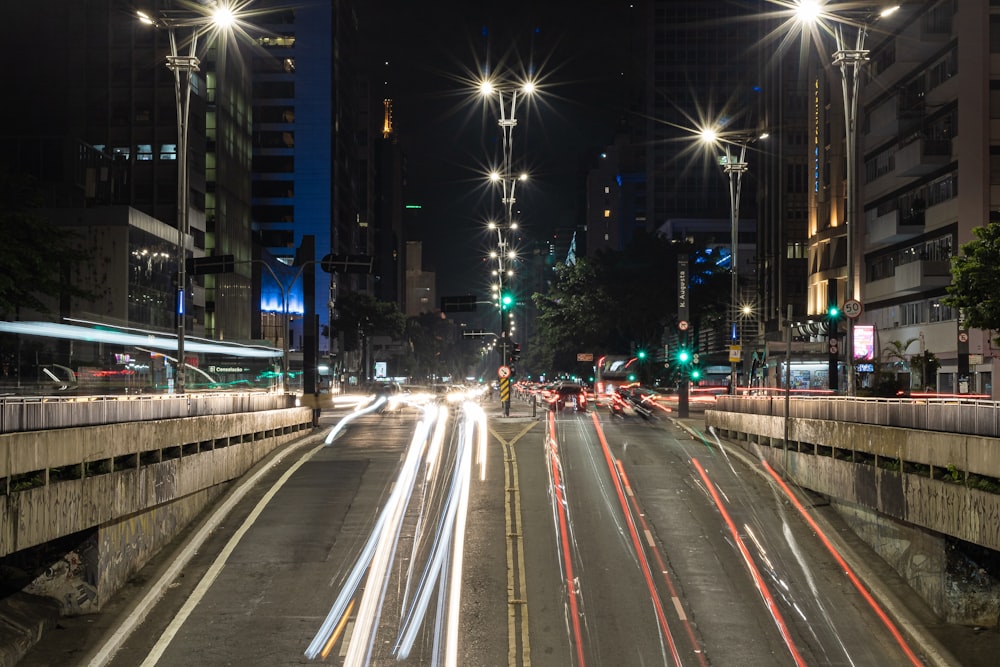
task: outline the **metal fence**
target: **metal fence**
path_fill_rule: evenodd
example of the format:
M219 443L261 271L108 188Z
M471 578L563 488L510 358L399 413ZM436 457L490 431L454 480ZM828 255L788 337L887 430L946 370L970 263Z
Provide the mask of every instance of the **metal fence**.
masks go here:
M97 396L75 397L0 397L0 433L66 428L116 423L251 412L295 407L295 396L288 394L262 392L222 393L196 393L180 395Z
M988 437L1000 437L1000 403L993 401L953 398L871 398L835 396L790 396L787 401L789 417L834 421L848 421L876 425L974 435ZM735 396L727 395L718 397L715 409L723 411L785 417L786 398L782 395L757 395Z

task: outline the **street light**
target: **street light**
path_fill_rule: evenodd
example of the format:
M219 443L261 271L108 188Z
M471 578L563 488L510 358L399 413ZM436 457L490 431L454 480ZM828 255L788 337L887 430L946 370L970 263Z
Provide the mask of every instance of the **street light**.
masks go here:
M860 88L860 73L869 60L869 51L864 46L870 24L899 10L899 4L872 4L860 9L857 3L845 3L842 7L817 0L800 0L796 8L796 15L801 22L808 25L818 25L835 37L836 50L832 55L832 61L841 71L846 137L846 195L844 217L846 233L846 284L844 300L859 299L860 295L856 281L855 258L855 228L854 217L857 204L857 169L856 158L858 97ZM847 370L847 395L855 395L855 377L853 340L854 318L848 318L845 351ZM855 31L853 49L845 37L845 27L853 27Z
M197 44L200 36L212 29L228 29L234 25L236 18L228 4L218 4L210 13L193 17L155 17L137 10L137 17L143 24L166 29L169 39L170 53L166 58L166 65L174 74L177 127L178 197L177 284L176 302L177 336L177 367L175 385L175 393L185 394L186 376L185 345L186 325L186 250L189 218L188 201L189 188L188 157L189 119L192 75L199 70L200 60L197 55ZM178 54L176 28L191 28L188 55Z
M721 147L725 153L720 159L720 164L729 181L730 207L730 264L731 286L729 310L730 318L730 337L731 391L735 392L738 385L738 367L737 354L741 355L741 346L739 321L740 317L740 302L738 273L739 261L739 238L738 234L740 201L742 177L749 170L745 158L748 144L764 136L744 133L722 133L712 128L705 128L700 133L701 139L704 143L714 147ZM738 154L733 152L733 147L738 147Z
M480 94L487 100L495 98L498 102L499 112L498 124L502 131L502 151L500 168L490 173L490 180L501 187L501 202L504 206L505 219L501 224L490 223L490 228L495 228L498 234L497 275L499 284L497 293L501 295L500 309L501 327L501 361L505 364L508 358L508 349L512 327L509 317L505 316L513 302L509 284L504 284L505 277L512 281L514 273L512 268L505 268L505 259L512 266L515 255L511 246L510 232L517 227L513 219L513 207L516 200L515 195L517 183L528 179L525 173L515 174L513 170L513 130L517 123L516 113L518 94L531 95L535 90L535 84L529 80L507 91L500 85L489 79L484 79L480 84ZM507 297L511 298L510 302L504 303Z

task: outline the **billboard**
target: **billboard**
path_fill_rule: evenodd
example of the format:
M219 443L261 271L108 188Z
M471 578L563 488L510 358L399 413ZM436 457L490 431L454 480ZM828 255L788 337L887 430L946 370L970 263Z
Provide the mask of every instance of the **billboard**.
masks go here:
M875 329L874 325L862 325L858 324L853 327L854 338L853 351L855 359L872 360L876 359L875 340Z

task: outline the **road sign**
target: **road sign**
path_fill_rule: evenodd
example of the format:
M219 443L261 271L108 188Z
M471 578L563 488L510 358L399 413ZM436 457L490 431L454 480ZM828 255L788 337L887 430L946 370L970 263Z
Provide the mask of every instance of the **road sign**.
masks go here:
M677 326L680 331L684 331L688 330L689 326L689 322L685 320L680 320Z
M969 340L969 335L966 331L963 331L959 332L958 337L959 342L963 343L967 343Z
M200 258L188 258L186 261L186 270L188 274L193 276L226 273L230 273L234 271L235 263L234 255L213 255Z
M501 379L506 379L510 377L511 373L511 369L505 365L503 365L498 368L498 377Z
M845 316L851 319L856 319L862 314L862 305L860 301L855 299L850 299L845 302L842 310Z
M577 362L593 362L594 358L592 353L577 353Z
M741 345L734 345L729 346L729 362L731 363L740 362L742 359L742 350Z
M373 257L369 255L355 254L327 254L320 261L320 265L322 269L329 273L353 273L370 274L373 270Z
M447 296L441 297L441 301L440 308L442 312L472 312L476 310L477 298L475 295L462 295L458 296Z

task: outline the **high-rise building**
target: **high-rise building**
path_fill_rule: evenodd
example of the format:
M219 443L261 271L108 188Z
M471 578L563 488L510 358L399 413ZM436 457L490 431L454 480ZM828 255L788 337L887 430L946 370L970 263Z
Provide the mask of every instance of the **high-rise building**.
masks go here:
M897 13L879 20L871 28L870 78L863 87L859 108L859 193L855 260L859 294L865 307L858 325L871 327L874 358L895 341L904 345L907 356L931 351L942 364L938 377L921 378L920 385L947 391L992 393L995 360L990 354L989 331L964 331L957 313L941 302L951 281L950 260L973 236L972 229L990 222L1000 202L1000 160L994 157L1000 144L1000 129L990 120L1000 116L1000 74L993 54L1000 51L1000 14L989 0L943 0L921 3L905 3ZM825 163L836 163L839 132L829 144L834 154L822 156ZM828 256L811 247L810 262L817 269ZM821 208L819 220L839 215L836 205ZM830 80L823 90L835 91L830 97L839 105L839 87ZM810 303L814 305L822 290L810 285ZM839 181L832 180L833 198L839 200ZM855 354L866 352L855 337Z
M215 253L235 255L236 271L225 276L187 276L187 332L235 341L251 339L249 191L249 80L242 66L244 43L232 39L223 44L204 34L196 55L202 60L191 81L187 163L189 232L181 243L178 238L178 151L177 102L173 74L165 64L170 51L167 29L141 24L136 14L113 0L68 4L55 13L45 6L22 3L6 7L0 49L10 62L23 63L4 74L6 97L18 103L3 105L0 114L4 137L0 159L13 170L33 176L45 191L56 222L70 221L83 235L104 266L121 268L114 274L88 271L95 284L81 284L85 289L127 284L116 304L100 298L91 304L76 302L71 313L132 326L173 329L179 247L185 259ZM186 54L192 28L176 27L179 47ZM129 231L115 243L105 243L109 226ZM161 0L146 8L152 17L174 6ZM121 206L134 208L139 214L122 213ZM73 211L86 208L86 213L74 216Z
M254 122L252 191L253 195L253 227L266 254L287 265L292 265L304 236L315 237L317 261L328 254L372 254L371 173L374 161L368 156L374 147L366 88L357 59L359 28L352 1L307 0L290 4L276 0L263 0L254 5L258 12L253 21L265 29L253 58ZM339 290L372 290L373 277L359 274L333 275L317 269L315 275L315 304L302 304L302 281L278 287L288 289L291 314L300 316L308 310L318 315L320 355L338 350L336 322L331 322ZM262 311L272 311L278 304L272 278L265 272L262 276ZM297 319L292 341L300 340L301 319Z

